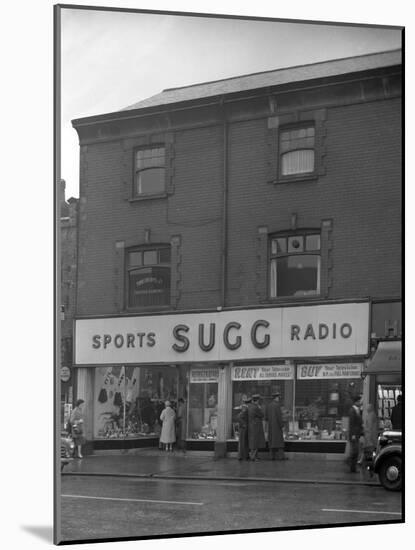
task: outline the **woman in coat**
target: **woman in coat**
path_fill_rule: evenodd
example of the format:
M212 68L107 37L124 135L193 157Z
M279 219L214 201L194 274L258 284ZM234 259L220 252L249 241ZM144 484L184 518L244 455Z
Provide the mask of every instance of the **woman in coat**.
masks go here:
M75 446L79 458L83 458L81 451L82 446L86 441L84 434L84 421L83 408L84 400L78 399L70 417L71 429L71 434L74 441Z
M160 437L160 443L165 445L165 451L173 451L173 444L176 440L175 427L175 420L176 416L175 412L171 406L170 400L165 402L165 407L161 413L160 418L162 425Z
M265 447L265 439L263 427L263 422L264 414L259 404L260 395L256 394L252 396L252 402L248 406L248 435L250 458L253 461L259 460L257 454L258 454L258 450Z

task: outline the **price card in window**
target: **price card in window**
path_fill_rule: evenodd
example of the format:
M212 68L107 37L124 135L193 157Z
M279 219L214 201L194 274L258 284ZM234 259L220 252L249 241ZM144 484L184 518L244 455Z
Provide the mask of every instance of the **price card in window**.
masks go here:
M208 368L202 368L192 369L190 372L190 383L217 383L219 378L219 368L212 368L206 367Z

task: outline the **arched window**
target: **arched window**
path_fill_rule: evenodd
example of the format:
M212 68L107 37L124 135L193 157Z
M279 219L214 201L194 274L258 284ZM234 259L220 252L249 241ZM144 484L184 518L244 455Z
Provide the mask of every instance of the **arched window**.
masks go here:
M275 236L271 238L270 245L270 298L308 296L316 296L320 294L321 265L321 249L320 234L315 232L304 232L283 236Z
M126 270L127 304L129 308L137 308L168 305L170 304L170 285L171 263L171 254L170 245L162 245L155 247L143 247L128 249L126 256Z

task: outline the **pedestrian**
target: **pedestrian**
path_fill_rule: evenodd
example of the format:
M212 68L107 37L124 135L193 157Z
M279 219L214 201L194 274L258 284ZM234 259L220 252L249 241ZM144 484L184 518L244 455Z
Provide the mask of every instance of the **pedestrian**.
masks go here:
M176 416L176 435L178 448L180 448L184 454L186 451L186 445L187 423L187 407L184 399L181 396L178 400L178 404Z
M363 446L363 451L362 456L358 463L366 462L370 460L375 449L377 445L378 431L378 421L373 404L368 404L366 409L366 413L364 417L363 424L364 437Z
M264 414L259 403L260 397L257 393L252 396L252 401L248 406L248 431L249 453L250 458L253 462L259 460L258 455L258 450L265 447L265 439L263 425Z
M361 400L361 396L358 395L353 398L353 404L349 412L349 430L350 452L349 462L350 464L350 471L353 473L357 472L356 466L359 454L359 444L360 438L363 434L363 426L361 414L360 409Z
M248 406L251 402L251 398L245 395L242 400L241 410L238 415L239 430L238 451L238 460L249 460L249 450L248 427Z
M156 412L150 399L147 395L143 400L141 411L141 424L142 422L141 430L145 433L154 432L154 427L156 420Z
M400 394L397 398L397 404L393 408L391 414L391 418L392 428L395 430L402 430L402 395Z
M70 417L71 431L72 438L73 438L78 458L83 458L82 451L82 445L84 445L86 441L84 434L85 427L84 424L84 419L83 408L84 400L78 399L72 412Z
M172 452L173 450L173 444L176 440L175 429L175 420L176 414L171 405L170 401L165 401L165 407L162 411L160 416L160 420L162 424L160 438L160 443L165 446L165 450Z
M283 419L279 401L280 397L280 393L275 391L272 395L273 399L268 405L266 409L265 420L268 421L268 445L271 457L271 460L286 460L287 458L284 453Z

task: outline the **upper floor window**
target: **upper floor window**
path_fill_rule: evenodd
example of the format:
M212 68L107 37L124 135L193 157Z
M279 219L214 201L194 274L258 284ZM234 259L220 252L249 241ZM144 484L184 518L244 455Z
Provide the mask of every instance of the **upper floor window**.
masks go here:
M320 234L304 232L293 235L272 237L270 245L270 298L308 296L315 296L320 294L321 249Z
M135 150L134 179L134 183L133 196L136 198L162 194L166 192L165 169L165 146L153 146Z
M279 138L280 177L284 177L312 174L315 170L315 127L311 123L300 127L284 128L280 129Z
M169 305L170 303L170 284L171 262L171 253L170 246L166 246L134 248L127 251L126 258L127 284L127 304L129 308L147 307Z

